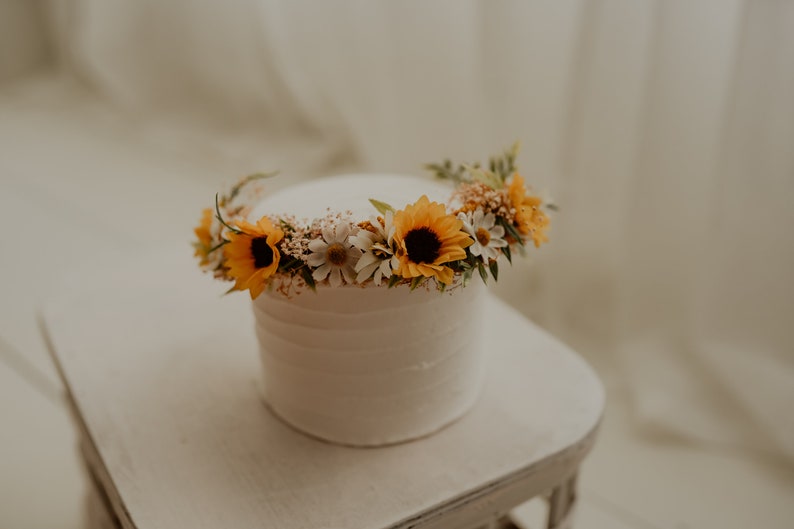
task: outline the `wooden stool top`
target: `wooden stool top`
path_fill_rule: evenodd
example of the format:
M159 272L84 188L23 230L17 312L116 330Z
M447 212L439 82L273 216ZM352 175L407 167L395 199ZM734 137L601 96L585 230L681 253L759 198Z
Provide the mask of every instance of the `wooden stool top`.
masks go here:
M262 403L257 385L261 371L249 303L241 294L221 298L214 283L197 271L187 251L162 253L79 281L44 309L44 325L86 443L88 461L124 527L141 529L204 528L369 528L450 527L479 523L569 479L591 447L604 405L604 393L598 378L580 357L492 296L487 300L485 337L489 350L489 375L479 403L463 419L425 439L384 448L360 449L327 444L297 432L272 415Z

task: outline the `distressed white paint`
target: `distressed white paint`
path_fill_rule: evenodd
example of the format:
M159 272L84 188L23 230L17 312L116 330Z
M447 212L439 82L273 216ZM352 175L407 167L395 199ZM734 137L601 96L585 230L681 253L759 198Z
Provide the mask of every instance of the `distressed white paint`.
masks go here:
M88 458L126 528L218 527L437 528L480 523L562 483L573 473L591 446L604 404L602 385L580 357L493 298L489 298L483 315L491 369L480 401L468 415L439 433L418 441L372 450L330 445L296 432L269 413L261 401L257 387L259 368L249 304L240 296L218 297L217 285L196 270L187 253L168 251L110 270L55 300L45 311L45 325L85 434Z

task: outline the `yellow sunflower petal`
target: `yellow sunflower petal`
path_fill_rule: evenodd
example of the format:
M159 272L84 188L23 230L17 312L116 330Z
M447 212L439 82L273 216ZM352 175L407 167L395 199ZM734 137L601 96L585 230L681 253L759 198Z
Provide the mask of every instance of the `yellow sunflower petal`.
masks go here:
M236 223L240 233L231 232L228 236L230 241L224 248L228 270L228 275L235 280L235 288L239 290L249 290L252 300L259 296L266 286L269 278L277 271L280 258L280 254L276 246L283 238L284 234L282 230L275 228L269 219L263 217L254 225L242 220ZM261 253L255 256L255 250L260 252L270 250L265 255L268 260L267 264L258 264L257 259L262 257ZM262 247L260 241L264 239L266 247Z
M410 278L422 276L435 278L442 283L448 283L452 281L454 274L453 270L443 264L462 259L466 257L465 248L474 242L465 232L461 231L463 224L456 216L448 214L444 205L430 201L424 194L416 203L408 205L402 210L395 213L393 223L395 230L394 239L397 245L396 255L399 261L399 266L396 272L404 278ZM412 256L405 239L411 235L416 245L417 231L426 239L431 238L427 242L431 244L431 248L424 247L424 251L414 248L414 252L425 253L419 258L416 253ZM415 261L418 259L427 258L429 261Z
M209 208L205 208L202 212L202 217L199 225L193 231L197 238L197 244L195 244L195 251L194 256L200 258L200 265L204 265L208 263L210 249L212 249L213 245L211 230L213 215L213 210Z

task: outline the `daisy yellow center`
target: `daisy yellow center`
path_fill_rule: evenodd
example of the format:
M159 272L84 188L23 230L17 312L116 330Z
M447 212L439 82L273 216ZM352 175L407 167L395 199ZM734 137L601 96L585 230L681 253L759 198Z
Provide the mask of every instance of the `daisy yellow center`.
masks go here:
M334 243L329 245L326 251L326 261L336 266L342 266L346 262L347 256L347 252L343 245L339 243Z
M268 243L266 237L257 237L252 239L251 246L251 253L254 258L254 265L256 269L269 267L273 262L274 255L272 249Z
M489 231L481 227L476 230L476 237L478 242L483 246L487 246L490 242L491 236Z
M383 246L379 244L374 244L371 248L372 253L378 258L384 260L382 259L387 259L390 255L390 250Z
M433 230L428 227L421 227L410 230L405 236L404 241L409 260L415 263L432 263L438 258L442 244L438 236Z

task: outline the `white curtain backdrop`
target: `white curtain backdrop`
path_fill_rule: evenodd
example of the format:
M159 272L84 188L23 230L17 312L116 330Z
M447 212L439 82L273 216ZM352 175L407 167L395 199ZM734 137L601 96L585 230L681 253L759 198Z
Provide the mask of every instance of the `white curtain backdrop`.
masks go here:
M529 181L550 192L562 209L552 220L551 243L530 261L514 267L499 290L508 300L598 363L615 365L627 382L638 425L648 432L794 460L794 422L789 409L794 400L794 235L794 2L754 0L443 1L417 2L253 0L236 2L71 0L49 2L46 20L61 68L122 109L139 117L189 119L221 134L232 129L273 142L287 137L320 140L334 159L363 170L416 172L421 163L447 156L468 161L521 140L520 165Z

